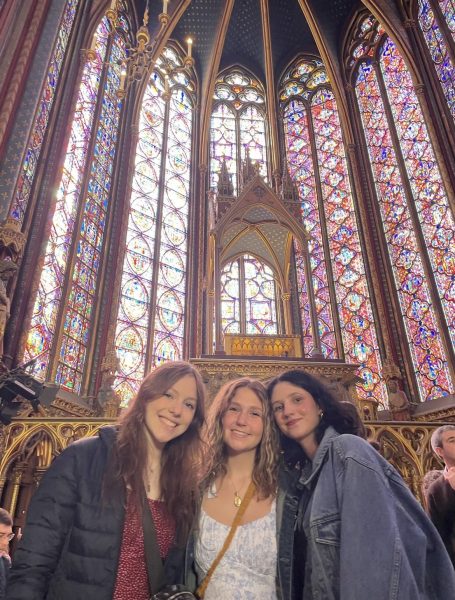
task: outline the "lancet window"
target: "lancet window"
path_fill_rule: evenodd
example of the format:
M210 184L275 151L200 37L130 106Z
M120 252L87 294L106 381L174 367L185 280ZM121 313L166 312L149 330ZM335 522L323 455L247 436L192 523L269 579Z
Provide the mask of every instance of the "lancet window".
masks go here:
M80 0L68 0L62 16L56 39L47 70L47 74L41 92L36 114L29 139L28 145L17 182L10 210L10 216L16 219L22 224L28 204L33 183L53 105L68 42L70 37L78 6Z
M454 78L455 62L455 52L454 48L455 34L455 0L444 0L440 2L429 0L418 0L417 7L418 22L423 35L447 103L453 119L455 120L455 82Z
M216 188L221 167L224 161L231 177L235 196L241 186L240 176L241 170L240 165L248 153L251 160L260 166L259 172L267 181L268 171L265 113L265 96L263 88L260 82L243 69L236 66L218 77L215 86L213 110L211 120L210 143L210 185L212 189Z
M55 381L65 388L79 393L82 389L92 327L95 314L98 280L105 238L105 233L111 194L112 176L117 147L117 141L122 104L116 94L120 81L120 62L125 56L126 34L130 28L122 13L119 28L113 29L108 19L103 17L96 30L93 46L95 55L93 60L87 60L83 66L62 163L62 173L57 185L56 198L49 235L44 252L44 262L34 303L30 328L25 347L25 360L37 358L33 373L44 379Z
M276 288L273 271L269 266L250 255L244 255L226 264L221 272L221 285L222 327L223 333L235 334L234 333L255 335L262 334L278 334L278 324L276 304Z
M455 340L455 309L454 294L455 262L453 243L455 224L444 185L417 94L408 69L396 46L370 15L359 22L357 29L358 43L351 52L349 61L369 157L386 245L407 339L407 345L422 400L438 397L453 391L448 364L451 348Z
M183 70L183 56L177 48L168 46L164 51L149 79L143 98L139 118L138 136L130 198L130 212L128 221L115 340L115 349L120 362L115 388L125 403L132 397L147 371L164 361L182 359L184 350L185 312L186 306L185 295L187 280L189 196L190 192L190 167L195 87L187 72Z
M381 360L357 219L349 178L346 156L336 102L323 63L317 58L302 58L295 61L285 73L280 87L280 97L283 119L288 169L297 187L302 204L303 222L310 236L309 247L312 279L322 351L327 358L345 357L346 361L360 364L359 374L363 381L358 392L365 397L374 397L382 406L386 403L385 387L381 379ZM304 341L312 338L302 258L297 247L297 273ZM307 342L305 353L312 352Z

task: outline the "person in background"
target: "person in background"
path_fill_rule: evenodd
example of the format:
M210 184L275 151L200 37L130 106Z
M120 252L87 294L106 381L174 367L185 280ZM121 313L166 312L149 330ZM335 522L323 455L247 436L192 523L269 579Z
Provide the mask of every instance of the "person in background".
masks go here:
M193 559L192 547L194 543L194 558L192 566L196 573L199 586L197 596L206 600L276 600L276 506L278 452L278 441L264 385L250 378L241 378L228 383L219 391L208 412L207 437L208 462L199 517L187 555ZM211 575L207 576L227 537L237 513L242 509L246 509L225 553ZM190 579L188 568L186 582L188 587L195 588L194 577Z
M422 478L421 484L421 488L422 496L426 510L428 511L428 491L432 483L438 479L442 474L444 470L440 469L438 470L431 470L424 474Z
M445 545L454 566L455 568L455 425L449 425L438 427L433 433L431 439L432 449L439 458L443 460L445 467L438 477L429 487L427 491L426 498L428 514L439 532Z
M7 580L11 563L11 559L9 553L9 545L15 534L14 535L12 527L13 525L13 521L9 512L2 508L0 508L0 600L4 600Z
M268 384L268 392L276 422L281 432L284 461L279 480L287 486L287 492L277 511L282 517L278 524L280 531L278 555L282 600L311 600L315 598L341 600L445 600L455 597L455 576L447 553L435 528L396 470L365 440L358 436L359 429L353 412L331 394L321 381L302 370L292 370L279 375Z
M200 430L204 420L204 387L201 377L195 368L185 362L166 362L146 377L117 427L103 427L97 437L77 441L59 455L44 475L30 505L23 537L15 553L7 588L6 600L128 600L147 600L150 596L142 524L142 511L150 510L155 527L160 557L165 559L174 541L184 545L196 512L198 488L197 474L201 449Z

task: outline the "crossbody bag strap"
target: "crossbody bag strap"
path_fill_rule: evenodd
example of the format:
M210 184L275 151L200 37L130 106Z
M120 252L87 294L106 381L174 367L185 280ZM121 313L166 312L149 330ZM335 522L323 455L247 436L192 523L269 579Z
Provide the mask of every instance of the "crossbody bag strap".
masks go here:
M165 574L162 560L160 554L159 547L156 534L156 530L153 518L147 497L145 495L142 512L142 522L144 541L144 546L147 572L150 592L152 595L160 590L165 585Z
M253 481L251 481L244 498L235 516L230 529L222 547L217 555L200 585L195 592L196 598L203 599L206 590L212 576L216 568L222 559L232 540L243 516L255 492L255 485Z

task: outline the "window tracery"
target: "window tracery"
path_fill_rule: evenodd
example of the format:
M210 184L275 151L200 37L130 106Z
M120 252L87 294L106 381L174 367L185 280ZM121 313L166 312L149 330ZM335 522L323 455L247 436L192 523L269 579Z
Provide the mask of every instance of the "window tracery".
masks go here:
M418 22L430 55L452 117L455 121L455 84L453 75L455 68L454 56L450 49L450 43L447 37L450 33L455 41L455 2L452 0L445 0L435 4L430 0L418 0L417 5L417 14ZM448 33L443 25L444 19L448 29Z
M352 75L372 170L384 233L416 378L422 399L438 397L453 391L448 365L448 358L441 332L446 327L454 341L455 304L454 297L455 256L452 250L455 225L444 186L419 102L408 70L394 43L384 33L370 15L362 23L367 53L351 55ZM432 289L436 290L442 311L439 309L432 294Z
M268 168L265 114L265 95L261 83L243 69L236 67L219 76L215 85L213 110L211 120L210 143L210 185L212 189L216 188L223 161L225 161L228 172L231 176L235 196L240 188L241 161L245 161L247 149L251 160L259 165L259 172L267 181L268 177Z
M125 39L119 31L113 30L107 18L103 17L96 30L95 59L84 64L63 161L62 175L57 187L55 207L52 217L50 233L44 252L44 261L32 314L31 324L25 347L25 361L36 359L34 373L37 377L55 381L65 388L77 393L81 391L96 302L96 294L111 192L112 176L122 103L116 95L120 81L120 61L125 55ZM122 31L128 31L128 23L122 15Z
M192 143L194 84L183 70L183 59L179 50L168 45L158 60L145 89L140 112L138 137L132 182L125 254L123 265L119 306L115 337L115 348L120 362L114 387L125 405L137 390L146 372L166 360L178 360L183 358L186 303L185 299L188 245L188 229L190 182L190 163Z
M56 40L48 67L47 74L40 97L40 101L29 139L28 145L17 182L10 209L10 216L16 219L22 224L27 208L33 183L53 105L68 42L70 37L78 6L80 0L68 0L61 21Z
M360 364L359 374L363 381L358 393L363 397L373 397L384 407L386 403L386 391L381 376L381 360L378 340L371 303L354 203L351 190L342 134L335 98L329 86L328 77L322 62L315 58L303 58L294 62L284 75L280 92L288 166L291 176L297 184L303 211L303 222L311 237L309 247L312 276L322 350L327 359L345 355L346 361ZM299 295L305 299L307 292L303 284L304 276L297 249L297 260ZM302 311L302 321L305 339L309 338L310 319L308 313ZM342 348L338 348L336 330L339 326ZM329 289L333 280L333 292ZM305 345L305 354L310 349Z
M223 334L227 333L231 334L235 333L253 335L278 334L278 322L276 304L276 287L273 270L269 266L250 255L244 255L226 264L222 270L221 277L221 306Z

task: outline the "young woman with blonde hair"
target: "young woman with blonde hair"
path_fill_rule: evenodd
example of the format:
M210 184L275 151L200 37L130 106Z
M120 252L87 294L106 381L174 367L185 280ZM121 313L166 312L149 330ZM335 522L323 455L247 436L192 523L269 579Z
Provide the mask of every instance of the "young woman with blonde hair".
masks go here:
M204 481L201 509L193 540L194 552L189 553L199 585L197 592L198 597L208 600L230 598L256 600L276 600L276 525L275 502L277 487L277 473L278 453L277 436L264 385L258 381L246 377L228 383L219 391L208 412L207 434L208 452L207 474ZM237 518L238 524L230 543L225 544L233 523ZM191 578L187 577L187 584L191 587ZM220 558L220 550L224 547L225 552Z

